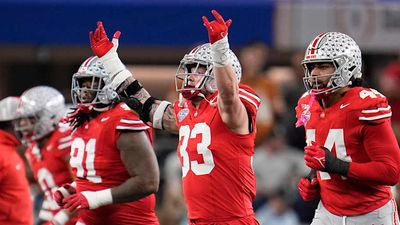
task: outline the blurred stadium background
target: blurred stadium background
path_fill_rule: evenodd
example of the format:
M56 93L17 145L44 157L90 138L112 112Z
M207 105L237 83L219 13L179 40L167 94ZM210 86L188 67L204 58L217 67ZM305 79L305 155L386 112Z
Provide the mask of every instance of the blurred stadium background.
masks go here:
M382 85L381 79L388 64L397 63L400 47L400 0L200 0L12 0L0 0L0 99L10 95L20 95L24 90L37 85L50 85L61 91L70 103L70 88L72 75L83 61L92 54L90 50L88 32L95 29L97 21L102 20L109 36L119 29L122 33L119 50L122 61L128 64L134 75L158 98L177 98L174 89L174 75L180 60L189 49L208 40L206 29L202 25L201 15L211 16L210 9L217 9L224 17L233 19L229 37L231 48L241 58L245 82L251 83L258 79L267 80L266 89L272 89L264 95L264 108L259 112L260 124L264 123L265 129L259 136L258 149L301 149L304 144L302 132L293 128L294 120L294 108L297 99L305 89L300 78L303 74L300 67L301 57L310 40L319 33L327 31L340 31L353 37L360 46L363 54L363 74L368 86L380 89ZM295 156L285 156L279 159L293 161L293 167L287 164L260 168L259 178L261 199L257 199L256 207L263 211L263 204L282 194L289 209L294 209L300 222L307 223L315 205L299 203L295 188L297 178L303 174L296 163L302 161L301 151L295 151ZM176 190L180 179L174 171L179 173L179 167L169 157L174 150L176 138L160 133L156 142L156 148L162 170L163 188L160 193L159 205L162 224L176 224L185 216L180 196L169 189ZM252 73L248 68L260 66L257 76L246 78L247 73ZM289 171L279 177L273 177L268 169L276 171L275 169ZM175 220L167 217L178 217Z

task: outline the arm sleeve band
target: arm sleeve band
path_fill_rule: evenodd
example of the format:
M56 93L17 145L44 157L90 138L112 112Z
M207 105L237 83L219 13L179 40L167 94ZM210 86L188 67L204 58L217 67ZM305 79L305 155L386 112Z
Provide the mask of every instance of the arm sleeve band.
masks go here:
M162 121L164 113L166 109L171 103L167 101L162 101L156 110L153 116L153 127L159 129L163 129Z

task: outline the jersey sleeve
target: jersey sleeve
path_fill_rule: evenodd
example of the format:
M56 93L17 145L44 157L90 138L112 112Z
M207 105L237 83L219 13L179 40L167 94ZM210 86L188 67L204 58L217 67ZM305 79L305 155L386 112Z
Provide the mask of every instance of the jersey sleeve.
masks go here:
M386 97L377 91L373 89L364 89L360 91L361 103L358 118L361 121L371 123L381 123L385 121L385 120L389 120L392 115L391 107L389 105Z
M62 129L64 128L56 130L56 136L53 140L53 138L49 141L53 141L53 146L57 147L54 154L56 154L58 158L63 158L68 155L70 155L71 146L72 142L71 130L69 129Z
M381 123L368 125L364 126L362 130L362 134L364 138L364 145L368 155L371 160L370 162L362 163L351 162L348 174L348 176L359 180L377 182L384 185L394 185L399 181L400 171L400 151L389 120L383 120Z
M246 108L250 113L252 117L255 117L258 111L259 107L261 103L260 99L255 92L255 91L248 86L246 85L240 85L239 90L239 96L242 102Z
M148 127L142 120L141 121L138 115L129 109L127 111L124 103L123 105L120 105L121 108L117 111L119 111L119 115L116 119L115 124L115 129L119 131L144 131L150 129L149 125Z

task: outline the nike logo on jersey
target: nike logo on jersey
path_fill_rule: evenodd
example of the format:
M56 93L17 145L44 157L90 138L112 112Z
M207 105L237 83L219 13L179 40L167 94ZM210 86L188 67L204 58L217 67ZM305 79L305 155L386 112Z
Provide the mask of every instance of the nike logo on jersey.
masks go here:
M109 119L109 117L104 117L103 119L102 117L100 121L103 122Z
M347 104L342 104L340 105L340 109L342 109L348 106L349 105L351 104L349 103Z
M21 168L21 164L17 164L16 166L16 170L19 171Z

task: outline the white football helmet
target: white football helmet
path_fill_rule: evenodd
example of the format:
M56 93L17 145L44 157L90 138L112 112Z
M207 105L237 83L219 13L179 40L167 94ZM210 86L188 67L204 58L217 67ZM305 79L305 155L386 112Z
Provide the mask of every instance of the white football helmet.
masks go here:
M0 122L5 121L10 121L14 120L18 118L17 111L18 106L20 103L20 98L18 97L10 96L5 98L0 101Z
M303 79L306 89L311 92L312 91L317 94L332 92L340 88L352 84L357 78L361 78L362 74L361 70L362 64L361 52L359 47L353 39L347 35L339 32L328 32L326 33L321 33L311 41L306 51L302 65L304 66L305 76ZM323 88L318 89L318 80L317 76L311 76L310 66L314 63L322 63L325 62L333 63L336 69L334 73L322 76L329 76L331 81Z
M73 75L72 80L72 85L71 89L72 101L74 105L86 106L91 107L95 110L99 111L103 111L114 99L118 97L117 93L113 89L110 85L111 81L110 77L105 70L104 67L97 56L92 56L87 59L82 63L77 72Z
M27 90L20 96L20 104L18 107L17 111L20 118L14 125L15 131L22 135L23 139L29 142L39 140L56 129L61 119L65 113L65 101L63 96L60 92L53 88L48 86L38 86Z
M183 98L190 99L196 96L200 93L212 93L217 90L216 83L214 77L210 44L206 43L207 44L200 45L191 50L189 53L185 54L181 61L177 71L175 77L176 90L183 95ZM233 51L229 50L228 54L230 58L232 67L236 75L238 82L240 82L242 72L240 63ZM189 84L189 76L199 76L203 77L199 80L195 86ZM198 71L199 66L206 66L206 73L198 72Z

